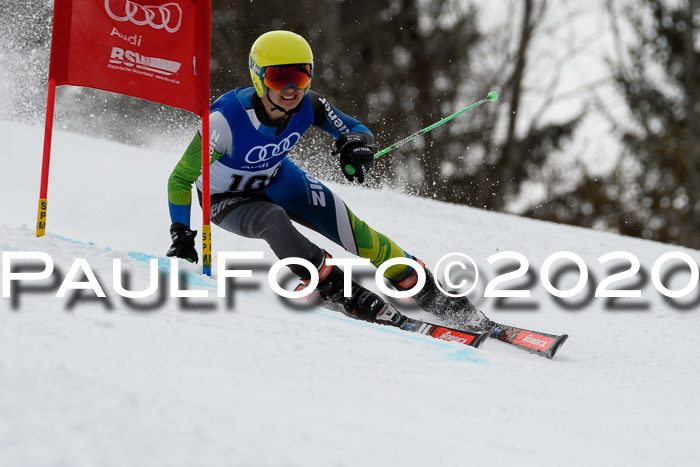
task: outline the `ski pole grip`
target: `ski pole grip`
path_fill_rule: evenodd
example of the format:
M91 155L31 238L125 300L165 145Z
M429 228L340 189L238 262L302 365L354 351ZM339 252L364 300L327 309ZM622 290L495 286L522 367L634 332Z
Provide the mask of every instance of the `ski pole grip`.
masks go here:
M353 175L354 175L356 171L354 167L350 164L346 164L344 168L345 173L352 176Z

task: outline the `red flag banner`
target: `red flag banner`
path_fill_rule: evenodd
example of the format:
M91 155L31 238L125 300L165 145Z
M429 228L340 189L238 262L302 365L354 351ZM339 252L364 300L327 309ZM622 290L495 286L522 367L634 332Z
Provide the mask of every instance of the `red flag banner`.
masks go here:
M65 84L89 87L132 96L184 109L201 115L209 107L209 69L211 22L211 0L55 0L52 44L49 77L55 79L57 85Z

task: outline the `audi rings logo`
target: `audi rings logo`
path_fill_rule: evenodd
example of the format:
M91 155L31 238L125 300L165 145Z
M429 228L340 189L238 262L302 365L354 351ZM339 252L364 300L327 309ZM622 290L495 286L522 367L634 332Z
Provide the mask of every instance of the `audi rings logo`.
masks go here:
M123 22L129 21L140 26L148 25L157 30L164 29L171 34L178 31L182 22L182 11L179 5L173 2L157 6L148 5L144 6L129 0L117 0L117 3L124 3L123 13L113 11L110 6L111 0L105 0L104 3L106 12L113 20Z
M275 157L283 155L290 151L299 139L301 135L295 131L278 144L270 144L263 146L256 146L250 149L245 158L246 162L250 164L256 164L265 162Z

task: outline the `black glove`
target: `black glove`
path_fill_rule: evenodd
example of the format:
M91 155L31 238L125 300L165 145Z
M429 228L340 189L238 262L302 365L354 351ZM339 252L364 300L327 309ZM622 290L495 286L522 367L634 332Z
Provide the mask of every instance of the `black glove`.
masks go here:
M190 262L198 263L198 255L195 246L194 240L197 234L197 231L190 230L188 227L181 223L177 222L171 225L170 230L172 245L167 252L165 256L185 259Z
M340 161L341 169L346 178L351 182L355 177L359 183L363 183L374 161L374 154L372 148L366 144L367 137L366 133L357 132L355 133L347 133L340 136L335 142L337 150L333 152L335 154L340 153Z

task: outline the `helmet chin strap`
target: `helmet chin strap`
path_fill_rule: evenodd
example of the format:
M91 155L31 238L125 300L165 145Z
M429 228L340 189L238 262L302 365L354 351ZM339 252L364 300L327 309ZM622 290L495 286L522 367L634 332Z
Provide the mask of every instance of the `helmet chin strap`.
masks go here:
M288 111L276 104L270 99L269 94L265 94L268 100L273 107L274 110L278 110L284 113L286 117L289 117L295 113L296 112L293 111L297 109L292 109L292 111Z

